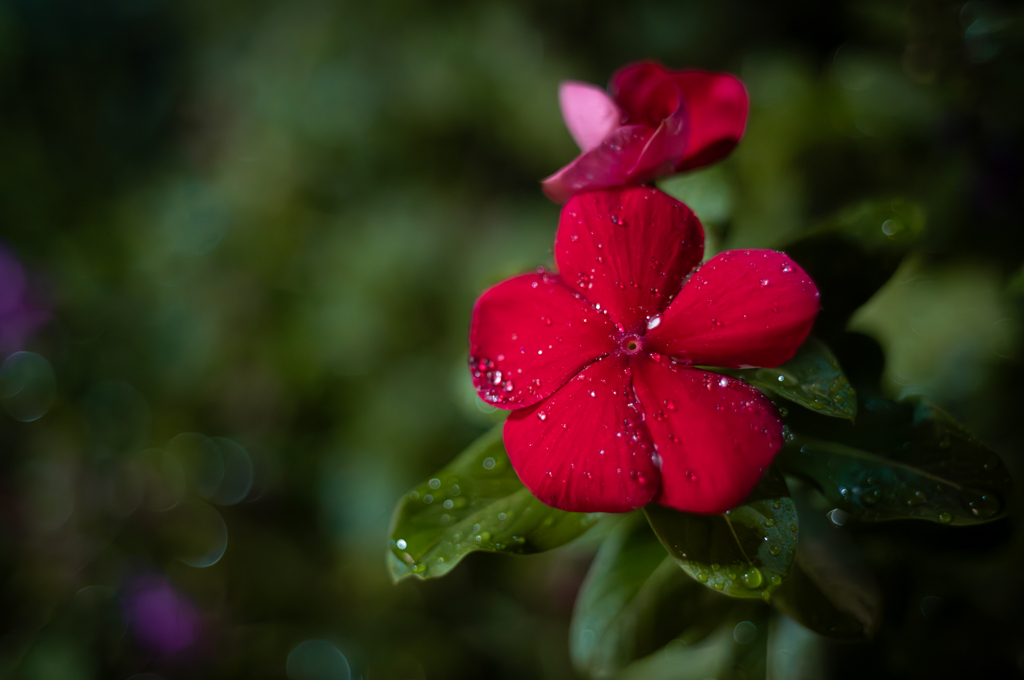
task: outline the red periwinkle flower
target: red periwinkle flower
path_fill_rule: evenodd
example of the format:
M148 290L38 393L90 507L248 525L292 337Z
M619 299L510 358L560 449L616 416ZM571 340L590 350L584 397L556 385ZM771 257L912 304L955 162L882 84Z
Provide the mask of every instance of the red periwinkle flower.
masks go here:
M637 187L593 192L574 197L563 209L555 241L555 258L560 274L541 271L512 278L482 293L474 308L470 337L470 365L476 389L483 400L511 412L504 426L504 444L520 480L544 503L568 511L625 512L654 501L686 512L721 513L745 499L782 445L782 425L771 402L748 383L696 367L774 367L790 359L808 335L819 308L819 292L805 272L783 253L767 250L727 250L697 268L703 256L703 229L691 210L657 189Z
M661 176L692 169L716 162L729 154L741 138L745 128L749 105L747 94L741 80L729 74L719 74L696 70L671 71L654 62L643 62L623 67L612 76L609 95L596 86L574 81L563 82L559 91L559 101L567 127L583 153L567 166L543 181L544 192L554 201L562 203L574 195L592 190L644 183Z

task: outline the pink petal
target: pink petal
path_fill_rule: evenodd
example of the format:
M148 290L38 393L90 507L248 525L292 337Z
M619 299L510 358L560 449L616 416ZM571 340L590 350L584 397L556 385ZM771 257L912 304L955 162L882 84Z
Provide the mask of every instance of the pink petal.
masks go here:
M700 513L721 513L737 505L750 493L782 445L782 425L770 401L761 393L740 380L681 366L666 359L657 362L645 357L634 362L634 387L646 415L645 423L656 445L661 461L662 488L655 502L684 511Z
M695 271L647 337L653 351L676 357L692 364L728 367L774 367L790 359L809 334L819 308L819 292L810 277L784 253L767 250L732 250L717 255Z
M542 188L550 199L558 203L564 203L573 196L584 192L638 183L645 179L635 179L632 174L637 162L654 133L654 129L638 125L628 125L614 129L598 146L583 153L556 173L542 181Z
M470 364L474 385L483 400L503 409L517 409L536 403L556 390L591 361L616 348L615 328L607 316L596 311L562 281L558 274L523 274L486 290L477 301L473 311L470 335Z
M584 512L626 512L649 503L659 488L659 475L652 458L653 449L632 390L628 357L617 354L595 361L542 403L511 413L504 427L504 442L513 466L523 483L542 502L562 510Z
M648 187L631 187L586 193L575 197L563 208L555 243L555 258L564 280L604 311L627 332L645 331L648 319L664 310L684 279L702 259L704 234L701 225L688 207L664 193Z
M570 133L582 151L586 152L598 146L621 122L622 114L618 107L603 89L586 83L575 81L564 81L559 88L559 101L564 121Z

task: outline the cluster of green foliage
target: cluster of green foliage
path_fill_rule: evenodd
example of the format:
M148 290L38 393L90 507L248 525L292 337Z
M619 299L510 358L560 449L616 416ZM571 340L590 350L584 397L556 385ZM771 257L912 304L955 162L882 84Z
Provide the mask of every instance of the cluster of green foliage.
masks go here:
M791 642L767 631L780 626L769 615L772 609L820 635L845 641L868 641L881 625L882 596L857 549L829 530L847 523L919 519L948 525L973 525L1005 517L1012 493L1011 475L998 456L946 413L918 396L896 401L881 396L880 375L862 375L856 389L825 342L812 335L791 360L776 368L727 371L772 396L786 420L783 450L749 498L723 515L696 515L652 504L621 519L611 515L605 523L614 523L585 579L573 612L570 645L576 670L591 677L763 678L778 645ZM441 577L472 550L519 554L549 550L575 540L599 520L595 514L570 513L540 504L519 481L503 448L500 424L400 502L392 520L388 562L393 579ZM880 200L850 207L782 247L819 281L824 313L817 332L842 340L851 315L885 284L924 233L923 209L901 200ZM741 605L729 599L760 599L772 608ZM771 677L799 677L794 669L775 669ZM791 418L786 403L804 410ZM700 586L722 594L710 598ZM660 661L664 656L685 669ZM858 410L858 389L865 406Z

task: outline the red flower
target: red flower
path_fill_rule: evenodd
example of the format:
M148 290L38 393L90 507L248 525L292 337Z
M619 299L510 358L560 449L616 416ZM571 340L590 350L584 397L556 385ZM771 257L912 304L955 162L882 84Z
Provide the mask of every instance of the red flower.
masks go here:
M656 189L640 187L594 192L575 197L563 208L555 243L555 259L561 274L541 272L514 277L483 292L474 309L470 337L470 364L475 386L482 399L511 412L504 427L504 442L513 465L523 483L543 502L568 511L625 512L653 501L685 511L717 514L737 505L751 491L782 444L782 426L770 401L745 382L695 367L773 367L788 360L807 337L819 308L818 291L808 276L784 254L768 250L725 251L695 270L703 255L703 229L689 208Z
M560 86L559 101L567 127L583 153L567 166L543 181L544 192L553 200L560 203L579 193L624 185L640 184L662 176L707 165L722 159L732 151L744 132L749 107L747 94L741 81L730 74L715 74L697 70L671 71L654 62L643 62L624 67L614 74L610 84L611 98L602 90L586 83L567 81Z

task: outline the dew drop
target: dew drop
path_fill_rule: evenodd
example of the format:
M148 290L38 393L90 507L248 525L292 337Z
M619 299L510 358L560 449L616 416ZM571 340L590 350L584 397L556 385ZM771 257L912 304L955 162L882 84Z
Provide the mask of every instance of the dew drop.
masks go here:
M961 499L966 508L975 517L983 519L991 517L996 514L1001 510L1002 504L1001 500L995 493L989 492L984 492L973 489L964 489L961 493Z
M760 587L763 583L764 580L761 572L757 567L752 567L745 572L742 577L743 584L747 587L753 589Z

